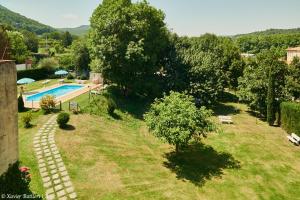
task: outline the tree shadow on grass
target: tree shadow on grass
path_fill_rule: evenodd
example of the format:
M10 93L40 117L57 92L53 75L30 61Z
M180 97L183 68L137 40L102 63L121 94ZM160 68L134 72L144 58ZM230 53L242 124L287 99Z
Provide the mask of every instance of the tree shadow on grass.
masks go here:
M114 112L115 113L111 113L110 115L113 119L118 120L122 120L122 117L118 114Z
M163 164L173 172L177 174L177 179L187 180L198 186L203 186L207 180L209 180L214 177L222 177L224 169L240 169L240 162L234 159L230 154L222 152L217 152L210 146L199 144L194 144L183 150L177 155L175 152L171 152L164 155L168 160Z
M62 130L68 131L72 131L76 129L75 126L67 124L67 125L64 126L66 127L61 127Z
M212 110L214 110L214 114L217 115L235 115L240 113L240 110L237 108L231 105L227 105L222 103L220 103Z
M118 87L114 86L111 86L107 88L107 95L109 95L109 97L113 99L117 106L117 109L123 112L128 113L134 117L138 119L143 119L143 114L148 110L153 99L149 98L139 95L133 94L126 96L123 95Z

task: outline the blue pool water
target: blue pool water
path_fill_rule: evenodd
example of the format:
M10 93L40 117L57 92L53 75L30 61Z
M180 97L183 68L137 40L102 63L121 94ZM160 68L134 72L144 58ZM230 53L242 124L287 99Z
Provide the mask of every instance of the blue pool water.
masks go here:
M27 97L26 100L27 101L39 101L43 96L47 95L51 95L57 97L59 97L74 91L80 89L84 87L85 86L75 85L63 85L49 90L32 95Z

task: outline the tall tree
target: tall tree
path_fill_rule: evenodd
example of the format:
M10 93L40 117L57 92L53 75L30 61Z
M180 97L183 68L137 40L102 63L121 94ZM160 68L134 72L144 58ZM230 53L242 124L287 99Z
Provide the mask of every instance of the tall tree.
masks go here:
M129 0L104 0L94 12L91 19L90 46L94 62L101 65L96 69L100 70L104 78L117 84L126 91L134 91L147 93L151 90L156 79L156 72L160 70L159 62L161 54L166 45L167 37L167 30L164 21L164 13L151 6L145 1L133 3Z
M7 31L8 37L9 37L10 49L10 55L11 59L15 60L17 64L18 63L23 63L26 59L29 54L25 41L24 37L20 32L14 31Z
M289 65L288 70L288 76L285 78L287 79L286 84L286 89L288 97L292 100L295 100L300 99L300 58L296 57L295 57L291 64Z
M276 116L275 118L275 85L275 81L272 66L269 69L268 85L267 98L267 121L270 126L272 126L274 124Z
M285 94L284 90L285 84L285 78L287 67L285 63L280 59L280 53L274 48L268 51L263 51L262 53L258 54L256 58L249 60L247 65L244 71L244 76L239 79L239 93L240 99L247 102L251 109L257 111L264 116L267 116L267 112L269 80L274 80L274 86L272 81L270 84L272 89L274 87L274 97L271 98L276 100L281 101L285 99ZM273 105L277 106L274 110L279 111L278 106L279 104L275 102ZM269 79L271 74L274 78Z
M38 51L39 45L39 41L37 35L35 33L27 31L22 31L23 37L24 35L24 40L28 50L32 52L37 53Z
M78 40L74 41L71 48L72 50L73 64L75 65L75 69L78 74L85 73L87 73L89 69L90 60L90 56L89 52L85 39L80 39L82 40Z
M63 34L62 38L62 42L65 48L66 47L67 47L71 45L73 41L73 38L71 34L67 31Z

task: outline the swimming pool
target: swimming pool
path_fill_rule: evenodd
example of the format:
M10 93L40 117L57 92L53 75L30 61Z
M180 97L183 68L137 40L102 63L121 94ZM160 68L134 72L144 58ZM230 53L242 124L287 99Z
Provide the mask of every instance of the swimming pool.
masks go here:
M43 97L47 95L51 95L57 97L59 97L67 94L80 89L84 87L85 86L77 85L64 85L62 86L61 86L48 90L42 92L26 97L26 101L38 101Z

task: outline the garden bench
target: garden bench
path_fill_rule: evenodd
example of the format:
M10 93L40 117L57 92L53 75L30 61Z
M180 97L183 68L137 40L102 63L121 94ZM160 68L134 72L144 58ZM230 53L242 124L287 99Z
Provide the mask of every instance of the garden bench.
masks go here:
M219 121L222 123L233 124L233 121L231 116L219 116Z
M298 146L300 143L300 137L294 133L290 134L292 135L287 136L287 137L289 140L290 141L294 143L294 144Z

